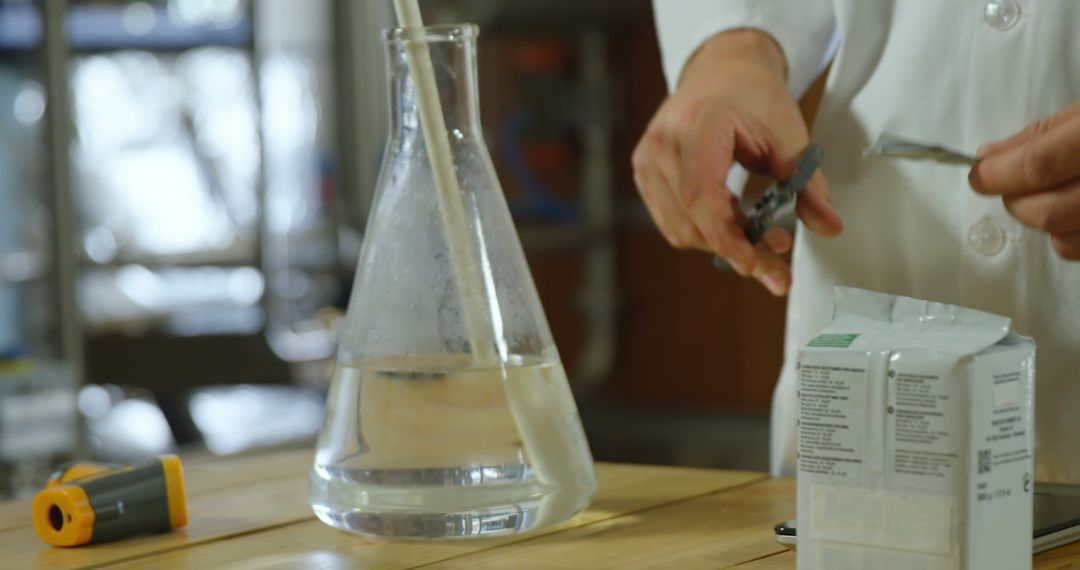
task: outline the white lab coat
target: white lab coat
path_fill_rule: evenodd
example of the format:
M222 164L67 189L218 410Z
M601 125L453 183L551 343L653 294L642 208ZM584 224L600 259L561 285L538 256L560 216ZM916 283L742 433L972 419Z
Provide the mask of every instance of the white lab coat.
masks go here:
M967 168L912 161L862 160L862 152L883 130L973 153L983 143L1002 138L1080 98L1080 0L654 0L659 35L668 82L673 87L686 60L704 40L721 31L739 27L759 28L773 35L787 56L791 89L800 94L832 58L833 64L811 137L826 150L822 169L832 185L832 202L846 223L842 236L824 239L801 229L797 232L793 256L794 277L788 305L785 361L772 403L772 472L794 475L796 387L793 365L799 348L823 328L831 316L831 288L839 284L968 306L1012 317L1016 330L1037 340L1035 461L1037 480L1080 482L1080 264L1057 258L1046 234L1024 227L1007 213L999 198L978 196L968 187Z

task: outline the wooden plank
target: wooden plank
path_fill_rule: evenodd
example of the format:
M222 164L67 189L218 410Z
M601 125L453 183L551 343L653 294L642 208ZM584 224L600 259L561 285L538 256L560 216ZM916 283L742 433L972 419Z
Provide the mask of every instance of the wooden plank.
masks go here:
M182 457L185 476L185 491L188 498L207 492L225 488L252 484L262 481L290 477L304 477L310 468L314 452L308 449L283 451L235 458L201 456L193 460ZM0 533L30 524L30 508L31 500L0 502Z
M4 568L77 568L104 564L220 539L261 529L310 519L312 515L306 497L307 479L297 476L262 481L248 485L230 485L220 489L202 492L188 497L189 525L171 533L133 538L117 542L73 548L51 548L38 539L27 519L23 526L0 533L0 548Z
M1035 556L1033 570L1052 570L1071 568L1080 568L1080 542L1067 545L1058 548Z
M390 541L365 539L332 529L314 520L125 562L117 566L126 568L206 568L226 566L232 568L301 567L376 567L382 569L404 569L504 546L635 513L765 479L763 474L664 467L599 464L597 468L600 485L597 497L586 512L561 525L531 534L491 539L452 541Z
M184 463L186 490L189 495L229 487L252 484L261 481L289 477L306 477L311 468L315 453L309 449L284 451L236 458L214 458L200 457L198 461Z
M759 559L784 550L774 539L773 528L776 522L791 518L795 510L795 485L791 479L769 479L750 485L652 509L635 515L619 517L554 535L542 537L475 554L463 556L422 567L428 569L564 568L571 560L575 568L683 568L731 568L748 561Z
M794 556L773 541L772 524L791 517L794 510L794 484L784 480L765 480L760 474L659 467L598 464L601 489L590 509L572 521L536 534L484 540L429 542L371 541L336 531L312 519L306 500L305 477L312 456L308 450L221 461L186 463L191 521L186 530L77 549L51 549L39 543L23 514L17 527L0 533L0 550L5 568L53 568L110 567L151 568L229 566L235 568L296 567L465 568L539 568L572 566L596 568L675 567L744 568L750 570L794 569ZM1080 568L1080 544L1073 544L1036 557L1034 569ZM9 517L22 502L2 506Z
M794 551L783 551L772 555L747 562L736 567L739 570L795 570L796 566L796 557Z
M17 501L7 501L0 504L0 532L10 529L16 528L30 523L30 512L31 500L19 500Z

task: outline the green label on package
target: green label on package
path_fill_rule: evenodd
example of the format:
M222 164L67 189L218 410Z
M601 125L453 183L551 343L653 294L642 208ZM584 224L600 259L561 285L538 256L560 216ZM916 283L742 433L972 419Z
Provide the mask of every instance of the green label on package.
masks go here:
M849 347L854 340L860 334L843 334L823 333L818 336L809 342L808 347L815 347L845 348Z

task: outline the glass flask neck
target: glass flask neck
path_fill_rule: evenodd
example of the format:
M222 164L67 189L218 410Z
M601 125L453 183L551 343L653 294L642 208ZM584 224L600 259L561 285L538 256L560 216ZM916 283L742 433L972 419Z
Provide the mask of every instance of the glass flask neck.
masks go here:
M470 24L426 26L422 32L400 28L390 30L385 33L388 73L390 84L390 136L420 135L420 122L415 85L409 70L408 53L419 43L426 47L430 56L446 126L451 136L479 136L480 132L476 63L476 43L477 27Z

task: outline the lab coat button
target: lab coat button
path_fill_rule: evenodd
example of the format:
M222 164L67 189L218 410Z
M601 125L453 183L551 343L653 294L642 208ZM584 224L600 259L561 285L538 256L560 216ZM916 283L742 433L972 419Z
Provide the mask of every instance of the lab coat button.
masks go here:
M984 9L984 17L986 22L992 27L1000 31L1004 31L1010 29L1020 20L1021 8L1017 0L987 0Z
M968 234L968 242L974 250L986 256L992 256L997 254L1004 248L1006 240L1006 235L1004 230L999 223L990 218L983 218L970 227Z

